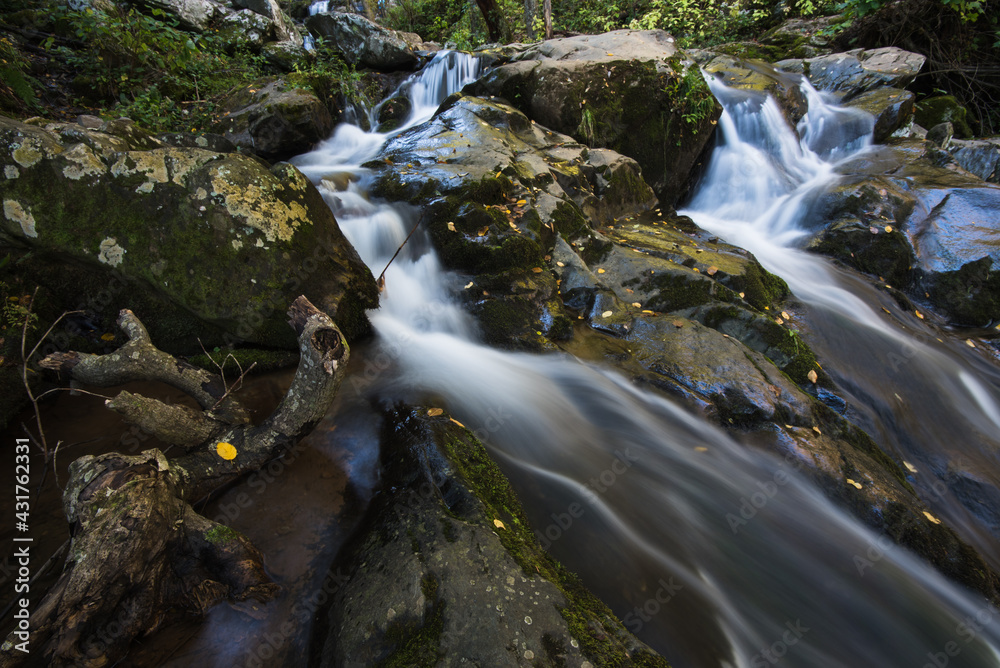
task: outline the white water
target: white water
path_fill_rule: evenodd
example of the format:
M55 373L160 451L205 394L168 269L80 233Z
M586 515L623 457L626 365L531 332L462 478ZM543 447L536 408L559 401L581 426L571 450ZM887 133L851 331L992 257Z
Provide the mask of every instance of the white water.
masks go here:
M964 532L994 566L1000 565L999 536L969 517L961 501L949 495L927 491L943 489L939 477L958 467L994 485L1000 484L1000 413L997 376L970 352L938 343L939 335L909 315L903 320L883 315L869 294L863 300L854 282L847 282L829 261L795 247L807 235L809 204L838 181L837 162L863 156L870 145L872 118L863 112L839 108L829 103L806 82L802 83L810 108L795 132L783 118L774 100L729 89L713 78L709 85L726 110L720 120L721 139L700 188L684 211L702 227L753 253L768 270L784 278L796 296L810 307L809 318L815 323L810 342L839 355L833 367L842 372L844 384L856 386L861 402L890 398L872 411L885 414L864 425L878 431L879 441L919 467L918 478L926 502ZM899 307L885 299L890 309L899 313Z
M381 309L370 314L383 349L397 366L380 390L384 395L439 402L482 439L510 474L548 548L612 606L632 630L679 666L848 666L922 666L955 642L963 666L998 666L997 611L950 583L927 565L838 510L796 472L797 459L781 461L749 449L660 396L639 391L617 373L565 357L502 353L477 343L470 321L449 296L462 287L461 278L443 272L427 239L417 233L389 269ZM389 136L341 126L330 141L296 161L321 186L343 229L376 275L380 272L413 225L414 212L368 201L363 193L367 174L357 166L373 157ZM765 123L755 125L762 143L746 146L745 155L717 160L736 174L749 164L753 187L735 186L724 211L716 212L720 225L773 211L767 233L787 245L800 235L789 210L802 183L820 183L832 173L826 163ZM428 96L404 127L425 121L434 102L452 90L440 70L463 59L440 55L410 91ZM806 285L835 305L853 296L828 296L820 272ZM731 241L755 249L748 234L735 224L723 234ZM767 246L774 255L764 260L786 261L777 242ZM764 170L756 166L774 164L774 152L786 170ZM802 259L801 271L822 271ZM725 119L734 132L741 119ZM853 308L868 309L859 299Z

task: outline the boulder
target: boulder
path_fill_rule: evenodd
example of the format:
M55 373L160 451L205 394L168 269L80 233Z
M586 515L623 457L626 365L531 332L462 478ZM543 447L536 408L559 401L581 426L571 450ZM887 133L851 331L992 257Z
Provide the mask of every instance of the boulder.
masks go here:
M232 12L231 8L224 4L210 0L140 0L140 4L149 9L157 9L162 11L167 15L177 19L179 26L185 29L200 32L204 32L210 29L215 21Z
M227 49L231 51L244 46L254 52L259 53L264 44L275 39L275 22L246 8L228 15L219 20L218 37L227 45Z
M905 51L896 47L885 47L871 50L859 49L805 59L792 59L779 61L775 66L786 71L804 74L816 89L838 93L845 102L867 91L881 87L905 88L918 74L926 59L923 55Z
M271 42L264 45L261 50L262 55L270 66L281 72L294 72L298 68L306 69L315 59L314 54L305 48L301 41L287 41Z
M235 92L223 101L224 116L215 123L212 129L241 148L247 149L268 160L286 159L309 150L318 142L328 137L333 129L333 120L326 106L315 94L304 89L288 87L282 79L270 79L255 83Z
M807 219L831 221L811 238L810 247L882 279L919 301L928 300L955 325L984 326L1000 320L1000 275L991 269L1000 259L1000 189L955 166L950 155L926 141L908 140L873 151L837 167L845 177L816 202Z
M875 123L873 133L873 140L880 143L885 141L900 128L907 125L913 119L914 101L914 94L902 89L885 87L871 90L854 97L848 102L847 106L863 110L875 116Z
M600 35L588 35L550 40L521 49L510 63L495 68L467 89L475 95L499 95L541 125L573 137L576 141L595 148L608 148L636 160L663 205L671 206L684 194L689 174L707 143L721 110L696 67L685 62L672 37L661 31L620 30Z
M317 14L306 19L306 26L315 37L322 37L336 49L341 52L348 63L361 67L383 70L413 69L419 60L413 49L393 31L384 28L360 15L334 12Z
M967 111L954 96L944 95L925 99L916 104L914 119L916 123L926 128L931 128L942 123L949 122L953 124L955 135L961 138L970 138L974 135L967 121Z
M285 41L302 42L298 32L290 18L283 12L275 0L232 0L235 6L250 10L268 19L275 24L275 34L278 41Z
M952 139L951 144L948 149L952 157L962 168L984 180L993 183L1000 183L1000 138L995 137L975 140Z
M806 58L817 57L831 51L832 29L842 18L838 16L811 18L797 17L786 20L760 37L760 42L765 45L774 47L782 51L785 58Z
M474 665L512 668L535 665L636 665L666 668L669 663L633 636L611 611L541 547L509 483L474 436L446 415L434 418L411 409L388 410L382 448L382 489L369 506L362 531L346 546L334 567L343 576L318 632L317 666L328 668L351 665L420 666L465 662Z
M25 280L43 287L69 309L83 309L99 331L112 332L119 309L132 308L164 349L194 353L203 344L247 343L276 347L295 347L295 339L285 321L288 305L301 293L333 315L346 335L355 340L369 329L364 311L377 305L377 291L370 273L344 236L318 191L296 168L284 163L269 169L259 161L243 154L167 146L122 122L108 122L100 131L52 122L41 128L0 117L0 158L4 180L0 245L19 259Z

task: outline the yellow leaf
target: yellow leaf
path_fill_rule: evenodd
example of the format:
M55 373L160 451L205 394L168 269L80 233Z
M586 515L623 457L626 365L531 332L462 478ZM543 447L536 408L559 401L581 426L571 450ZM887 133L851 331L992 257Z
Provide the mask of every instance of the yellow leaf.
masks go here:
M673 322L672 320L672 325L676 328L681 328L684 326L684 322L680 320L674 320Z
M744 292L740 292L739 295L741 299L746 297Z
M920 319L924 319L924 316L919 311L915 311L916 316Z
M238 455L236 448L231 443L225 442L217 442L216 451L219 456L225 460L232 460Z
M427 415L431 417L436 417L442 415L444 411L440 408L432 408L427 411Z
M605 269L601 268L598 268L597 272L598 274L602 274L605 273Z
M976 348L976 346L974 342L970 339L966 339L965 341L966 345L972 348Z
M637 302L634 302L633 304L632 302L632 306L636 308L641 308L641 303Z
M788 312L782 311L780 316L786 320L790 320L790 315L786 313Z
M450 418L450 421L454 423L460 427L465 428L465 425L453 418Z
M709 267L706 271L707 274L711 276L715 275L718 271L718 268L713 265Z
M923 511L924 516L930 521L935 524L940 524L940 520L927 511Z
M782 318L779 317L775 319L776 324L781 325L785 322L784 321Z
M885 232L887 233L891 233L893 231L893 227L891 225L887 225L885 228Z
M506 528L504 524L501 520L497 519L495 519L493 523L494 523L495 527L502 529Z
M525 199L521 199L516 202L517 207L518 206L522 206L526 204L527 203Z
M565 263L561 262L562 261L557 261L556 264L559 267L565 267Z
M862 484L855 481L849 478L845 480L847 483L852 485L858 489L862 489Z
M912 473L915 473L919 471L912 464L907 461L904 460L903 463L906 468Z
M883 307L882 306L882 310L887 314L890 314L891 316L891 313L887 308Z
M698 446L694 448L696 452L707 452L708 448L704 446Z
M643 310L642 312L643 314L654 315L654 312L650 310Z
M447 229L452 232L457 232L454 222L448 222L447 225Z
M489 229L488 225L487 227L484 227L477 232L477 235L480 237L484 236L488 233Z
M607 318L612 316L613 313L614 312L609 310L602 313L602 318Z
M817 383L818 379L818 375L815 370L810 370L807 375L807 377L813 384Z
M540 267L536 267L532 268L532 270L533 273L542 273L543 271L544 270Z
M111 341L115 338L114 334L109 333L105 333L99 338L104 341Z
M822 434L821 430L817 427L815 426L811 429L814 431L818 434Z

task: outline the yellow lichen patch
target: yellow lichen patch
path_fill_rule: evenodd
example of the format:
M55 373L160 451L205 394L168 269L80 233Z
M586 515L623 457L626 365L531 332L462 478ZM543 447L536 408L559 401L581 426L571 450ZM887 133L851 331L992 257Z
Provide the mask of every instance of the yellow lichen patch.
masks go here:
M162 151L172 181L179 185L185 185L187 175L192 171L202 166L208 162L220 158L219 154L207 150L193 149L165 148L167 149L157 149L151 152Z
M30 211L24 209L20 203L15 200L7 199L3 203L4 216L9 220L19 224L24 235L31 238L37 238L38 235L35 228L35 221Z
M83 144L77 144L62 154L69 164L63 168L63 174L67 179L78 180L86 176L102 176L107 170L104 164L90 148Z
M129 151L120 156L118 160L111 166L111 172L115 177L128 176L134 174L141 174L151 181L166 183L169 179L163 153L159 151Z
M17 163L23 167L27 168L32 166L39 162L44 156L43 152L37 147L33 145L34 143L27 140L12 152L12 156Z
M259 177L256 182L242 183L234 183L231 179L230 170L224 166L213 170L210 174L213 196L222 196L225 207L232 215L244 218L247 225L263 233L267 241L289 241L294 235L298 227L309 222L306 208L298 201L287 203L277 199L276 192L283 184L279 183L269 174L264 175L270 182L261 183Z

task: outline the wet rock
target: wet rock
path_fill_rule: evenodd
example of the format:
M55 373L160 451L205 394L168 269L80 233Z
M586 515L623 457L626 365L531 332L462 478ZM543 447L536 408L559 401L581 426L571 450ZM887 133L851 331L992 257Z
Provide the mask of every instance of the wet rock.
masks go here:
M247 149L268 160L282 160L309 150L317 143L331 134L334 121L323 102L312 93L303 89L288 87L282 79L260 81L237 91L223 101L222 106L226 111L224 116L215 123L213 130L241 148Z
M412 69L418 62L418 58L411 46L394 32L384 28L357 14L337 13L321 13L310 17L304 22L314 36L326 39L331 45L342 53L348 62L354 65L380 70Z
M721 110L694 66L684 65L683 54L677 50L671 37L662 31L623 31L550 40L528 47L511 57L515 61L495 68L468 89L476 95L499 95L543 126L568 135L587 146L607 148L637 160L645 178L663 204L672 205L683 194L689 173L708 141Z
M954 125L950 122L943 122L931 127L926 134L926 139L941 148L946 149L949 147L954 134Z
M141 0L140 4L150 9L157 9L162 11L168 16L175 18L181 28L198 32L204 32L210 28L215 21L231 13L232 9L225 4L211 0Z
M211 133L194 134L190 133L164 133L155 136L163 145L181 148L195 148L204 149L218 153L229 153L237 151L238 147L222 135Z
M252 157L203 149L166 146L150 136L130 131L127 123L107 123L105 132L64 124L49 124L44 129L0 117L0 160L4 177L3 215L0 219L0 245L20 260L24 279L44 287L69 310L83 309L108 333L122 308L130 308L143 318L162 347L182 353L199 350L198 337L207 345L242 342L275 347L295 346L294 337L284 320L287 307L301 293L332 313L347 336L355 339L369 330L364 310L377 305L377 291L370 273L343 235L320 194L298 170L284 163L269 169Z
M926 128L932 128L939 124L948 122L953 125L954 133L961 138L970 138L974 135L967 121L967 110L961 106L954 96L938 96L922 100L915 106L915 122Z
M1000 183L1000 138L987 138L976 140L962 140L953 138L948 149L950 154L962 168L984 180L993 183Z
M271 42L264 45L261 50L262 55L270 66L281 72L292 72L299 68L307 68L314 60L314 55L303 47L301 41L289 41Z
M873 133L873 141L878 142L885 142L895 131L904 126L912 120L915 96L908 91L896 88L878 88L858 95L849 101L847 106L863 110L872 115L876 118Z
M870 90L881 87L905 88L918 74L926 59L922 55L905 51L895 46L869 50L861 49L804 59L783 60L775 64L780 69L804 74L818 90L836 92L846 101Z
M361 532L344 551L335 566L344 575L330 605L327 625L318 632L319 666L436 664L440 656L486 666L583 665L619 665L668 666L667 662L631 635L606 607L540 547L508 482L473 435L444 416L432 419L408 410L389 411L382 450L382 492L373 500Z
M731 88L754 91L761 94L770 94L777 100L794 126L808 111L807 101L800 86L801 76L780 71L768 63L758 60L739 59L728 56L717 56L704 65L704 70L714 74Z

